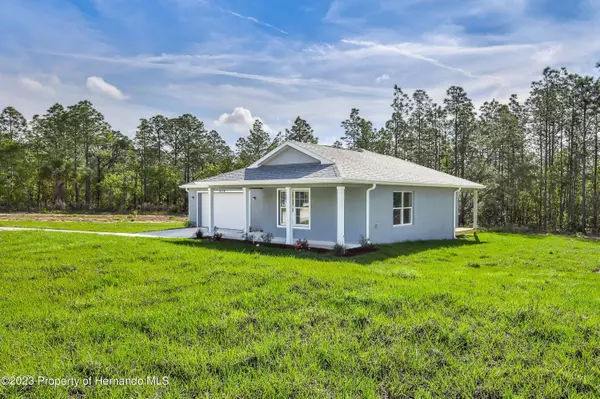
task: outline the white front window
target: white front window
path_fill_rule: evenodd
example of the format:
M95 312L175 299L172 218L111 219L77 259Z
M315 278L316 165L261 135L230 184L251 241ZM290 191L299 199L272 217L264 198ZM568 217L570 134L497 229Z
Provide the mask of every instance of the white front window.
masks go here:
M411 225L413 220L413 192L393 192L393 225L396 226L407 225Z
M292 214L292 226L295 228L310 229L310 189L293 189L292 192L291 210ZM277 189L277 195L278 213L277 226L282 228L286 226L287 222L286 195L285 189Z

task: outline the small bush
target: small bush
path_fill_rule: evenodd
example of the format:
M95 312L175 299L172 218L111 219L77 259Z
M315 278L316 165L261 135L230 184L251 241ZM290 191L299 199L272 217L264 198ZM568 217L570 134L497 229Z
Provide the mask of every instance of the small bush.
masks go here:
M346 249L344 245L339 244L335 244L332 251L335 257L336 256L341 257L345 255L345 253Z
M296 242L295 246L296 250L301 251L308 251L310 248L309 244L307 239L298 239Z
M215 226L213 230L213 240L217 240L217 241L222 239L224 234L219 232L217 227Z
M361 234L359 242L361 247L365 248L369 248L373 247L373 245L369 237L366 238L362 235Z
M271 233L265 233L262 238L263 243L269 244L271 243L273 238L273 234Z
M126 216L126 219L132 222L136 221L138 214L137 210L135 210L131 212L131 214Z
M187 220L186 221L184 225L185 228L189 228L194 227L194 223L190 220L189 219Z
M198 239L202 239L204 236L204 231L200 228L198 228L194 234L194 238Z
M245 232L242 234L242 238L247 242L254 242L255 238L253 234Z

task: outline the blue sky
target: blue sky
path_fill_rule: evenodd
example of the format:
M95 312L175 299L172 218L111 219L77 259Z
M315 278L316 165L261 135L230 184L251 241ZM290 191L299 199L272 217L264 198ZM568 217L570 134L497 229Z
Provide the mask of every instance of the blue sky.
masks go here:
M342 134L340 123L354 106L380 127L389 116L393 84L397 84L407 91L423 88L439 103L450 85L462 85L478 105L492 97L504 102L513 93L525 98L531 81L537 79L545 66L567 67L574 72L593 75L595 62L600 61L600 0L509 0L467 1L435 0L309 0L299 1L131 0L2 0L0 18L0 107L13 105L28 117L43 112L56 101L66 105L85 99L91 100L113 126L132 137L139 119L159 113L171 116L189 112L201 118L209 128L216 128L232 145L240 135L245 135L254 118L259 118L274 132L284 130L298 114L310 122L323 143L331 143Z

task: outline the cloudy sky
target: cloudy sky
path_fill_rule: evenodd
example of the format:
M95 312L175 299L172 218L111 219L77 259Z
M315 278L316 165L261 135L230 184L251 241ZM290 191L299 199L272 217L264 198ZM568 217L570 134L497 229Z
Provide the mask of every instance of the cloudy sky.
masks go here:
M323 143L331 143L342 134L340 123L355 106L378 127L389 117L393 84L397 84L409 92L422 87L438 102L449 85L462 85L477 104L494 97L505 102L512 92L525 97L531 81L538 78L544 66L567 67L576 73L595 74L594 63L600 60L600 0L279 0L0 0L0 108L12 104L29 118L36 113L42 113L56 101L66 105L89 98L113 126L132 137L139 119L159 113L171 116L189 112L204 120L209 128L215 128L232 144L239 135L245 135L254 118L259 118L274 132L285 129L298 114L310 122Z

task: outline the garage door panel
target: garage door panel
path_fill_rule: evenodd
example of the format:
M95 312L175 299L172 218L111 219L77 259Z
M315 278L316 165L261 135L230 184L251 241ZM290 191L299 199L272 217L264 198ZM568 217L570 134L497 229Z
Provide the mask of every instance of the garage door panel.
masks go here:
M244 202L243 193L237 192L227 192L225 193L214 193L214 225L219 228L226 229L242 230L245 228L244 223ZM207 225L208 217L208 202L207 198L208 194L204 193L202 196L202 224Z

